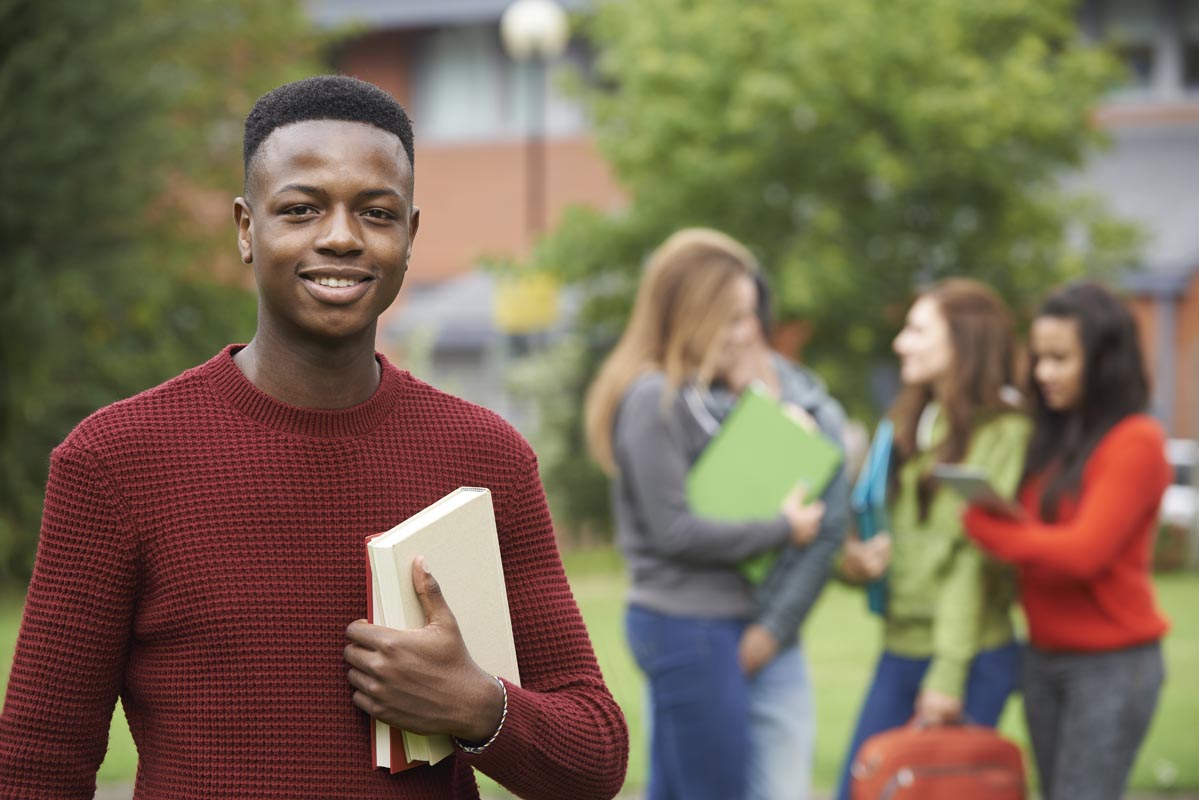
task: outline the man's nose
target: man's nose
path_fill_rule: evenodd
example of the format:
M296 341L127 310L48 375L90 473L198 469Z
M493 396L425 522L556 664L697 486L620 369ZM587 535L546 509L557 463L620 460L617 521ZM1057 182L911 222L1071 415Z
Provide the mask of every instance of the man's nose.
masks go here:
M363 247L359 221L350 210L342 208L333 208L326 215L320 235L315 243L316 249L340 256L361 251Z

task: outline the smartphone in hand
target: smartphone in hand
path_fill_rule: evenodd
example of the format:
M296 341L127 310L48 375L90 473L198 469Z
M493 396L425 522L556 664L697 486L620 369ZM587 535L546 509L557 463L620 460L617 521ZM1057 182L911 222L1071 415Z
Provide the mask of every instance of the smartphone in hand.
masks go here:
M1015 501L1002 497L989 483L985 471L977 467L966 465L941 463L934 466L931 474L943 485L958 493L972 505L976 505L993 515L1015 520L1023 519L1026 515L1023 508Z

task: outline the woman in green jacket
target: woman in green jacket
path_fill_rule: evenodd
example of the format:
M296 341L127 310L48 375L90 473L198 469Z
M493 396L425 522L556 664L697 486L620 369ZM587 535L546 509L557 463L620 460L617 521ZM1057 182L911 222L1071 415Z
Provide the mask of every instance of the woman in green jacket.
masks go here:
M984 556L965 535L960 520L965 502L950 490L939 487L930 470L937 463L959 463L983 468L996 489L1010 497L1017 486L1030 429L1028 419L1017 409L1016 350L1010 314L1000 298L988 287L966 279L951 279L940 282L914 302L894 346L904 387L889 415L895 427L890 513L891 535L847 544L841 566L847 577L868 580L887 574L884 646L847 755L838 797L848 798L850 766L861 743L874 734L903 725L914 718L926 724L944 724L965 715L974 722L994 726L1018 678L1019 653L1010 615L1015 586L1008 570Z

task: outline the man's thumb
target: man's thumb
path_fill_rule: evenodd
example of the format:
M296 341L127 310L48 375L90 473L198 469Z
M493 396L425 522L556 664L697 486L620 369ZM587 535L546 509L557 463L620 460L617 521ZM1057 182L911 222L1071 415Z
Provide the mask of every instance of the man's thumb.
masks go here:
M453 615L437 581L429 571L424 556L417 556L413 562L413 585L426 617L426 625L454 621Z

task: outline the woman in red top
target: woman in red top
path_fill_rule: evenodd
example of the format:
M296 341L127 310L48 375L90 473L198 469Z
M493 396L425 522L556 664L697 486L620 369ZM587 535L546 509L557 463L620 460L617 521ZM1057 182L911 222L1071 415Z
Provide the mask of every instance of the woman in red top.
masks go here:
M968 534L990 553L1017 566L1030 639L1021 676L1026 718L1045 800L1119 798L1154 712L1164 675L1160 641L1169 626L1156 605L1150 577L1150 561L1160 499L1171 478L1160 426L1146 414L1148 387L1133 316L1115 296L1095 283L1080 282L1058 290L1045 301L1031 329L1033 433L1019 495L1023 517L1003 520L974 507L965 516Z

